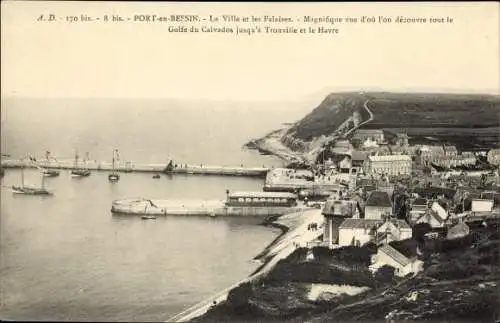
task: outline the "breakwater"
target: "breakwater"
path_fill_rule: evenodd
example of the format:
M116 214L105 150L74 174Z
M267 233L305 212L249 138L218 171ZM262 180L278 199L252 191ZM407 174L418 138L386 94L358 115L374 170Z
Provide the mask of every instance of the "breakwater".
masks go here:
M177 167L174 167L167 172L170 174L202 175L233 176L243 176L265 178L270 168L264 167L257 167L231 166L220 166L197 164L178 164ZM2 168L19 168L23 167L28 168L44 167L45 168L70 170L83 167L82 163L77 167L73 160L49 161L41 161L34 163L30 161L10 159L11 160L2 160L1 164ZM123 165L115 165L114 171L127 173L128 172L135 172L158 173L166 172L167 164L143 164L127 163ZM111 162L106 162L90 161L84 164L84 168L94 171L112 171L113 167Z
M191 200L161 200L139 199L124 199L113 201L111 211L115 214L120 215L150 215L161 216L176 215L209 216L261 216L265 217L281 215L288 213L296 212L305 208L301 206L292 207L262 206L227 206L224 200L207 200L203 201Z

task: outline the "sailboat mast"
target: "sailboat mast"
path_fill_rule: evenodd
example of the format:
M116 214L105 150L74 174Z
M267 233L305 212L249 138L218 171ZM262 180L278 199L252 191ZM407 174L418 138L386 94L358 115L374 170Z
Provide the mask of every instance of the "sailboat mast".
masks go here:
M45 176L44 178L43 174L42 172L41 181L41 187L43 191L45 188L45 184L44 186L45 180Z
M112 165L112 170L114 173L115 167L115 150L113 150Z

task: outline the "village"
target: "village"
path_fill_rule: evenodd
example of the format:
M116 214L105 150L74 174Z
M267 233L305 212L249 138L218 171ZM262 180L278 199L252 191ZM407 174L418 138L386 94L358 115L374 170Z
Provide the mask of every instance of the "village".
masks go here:
M457 241L470 237L476 240L484 238L484 228L497 224L500 219L498 204L500 199L498 166L500 162L500 149L480 151L460 151L454 146L446 144L410 144L406 133L393 133L377 129L357 129L349 139L336 140L325 147L314 166L295 169L273 169L269 171L264 188L267 191L283 191L296 192L306 205L320 208L324 222L309 225L309 230L322 230L317 240L306 243L308 248L321 246L333 249L348 246L362 247L370 244L377 247L377 252L372 257L372 263L369 268L374 272L384 266L394 267L394 275L402 277L420 272L423 267L425 243L440 241Z

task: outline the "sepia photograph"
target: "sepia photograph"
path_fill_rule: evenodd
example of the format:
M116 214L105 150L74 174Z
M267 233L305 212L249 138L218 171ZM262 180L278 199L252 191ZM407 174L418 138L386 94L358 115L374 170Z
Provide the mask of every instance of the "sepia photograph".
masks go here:
M1 82L0 321L116 322L500 322L500 4L496 2L199 2L1 1Z

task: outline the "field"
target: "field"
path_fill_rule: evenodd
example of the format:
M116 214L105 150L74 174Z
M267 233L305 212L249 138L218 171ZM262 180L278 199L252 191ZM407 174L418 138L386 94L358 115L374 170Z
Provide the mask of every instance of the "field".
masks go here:
M415 93L392 93L380 92L360 93L350 92L348 93L332 93L323 100L320 105L289 129L288 134L299 140L307 142L323 135L327 136L334 132L340 125L356 111L361 115L361 121L368 120L369 114L365 108L365 104L373 114L373 119L361 127L365 129L373 128L380 129L404 129L414 141L440 140L451 143L471 147L499 147L500 109L500 95L457 94ZM435 137L430 139L424 137Z
M446 128L413 128L381 128L385 131L394 133L401 132L406 132L409 137L409 145L424 144L429 144L444 143L456 145L459 150L464 150L468 151L473 150L486 149L494 147L500 147L500 127L468 128L458 128L454 127Z

